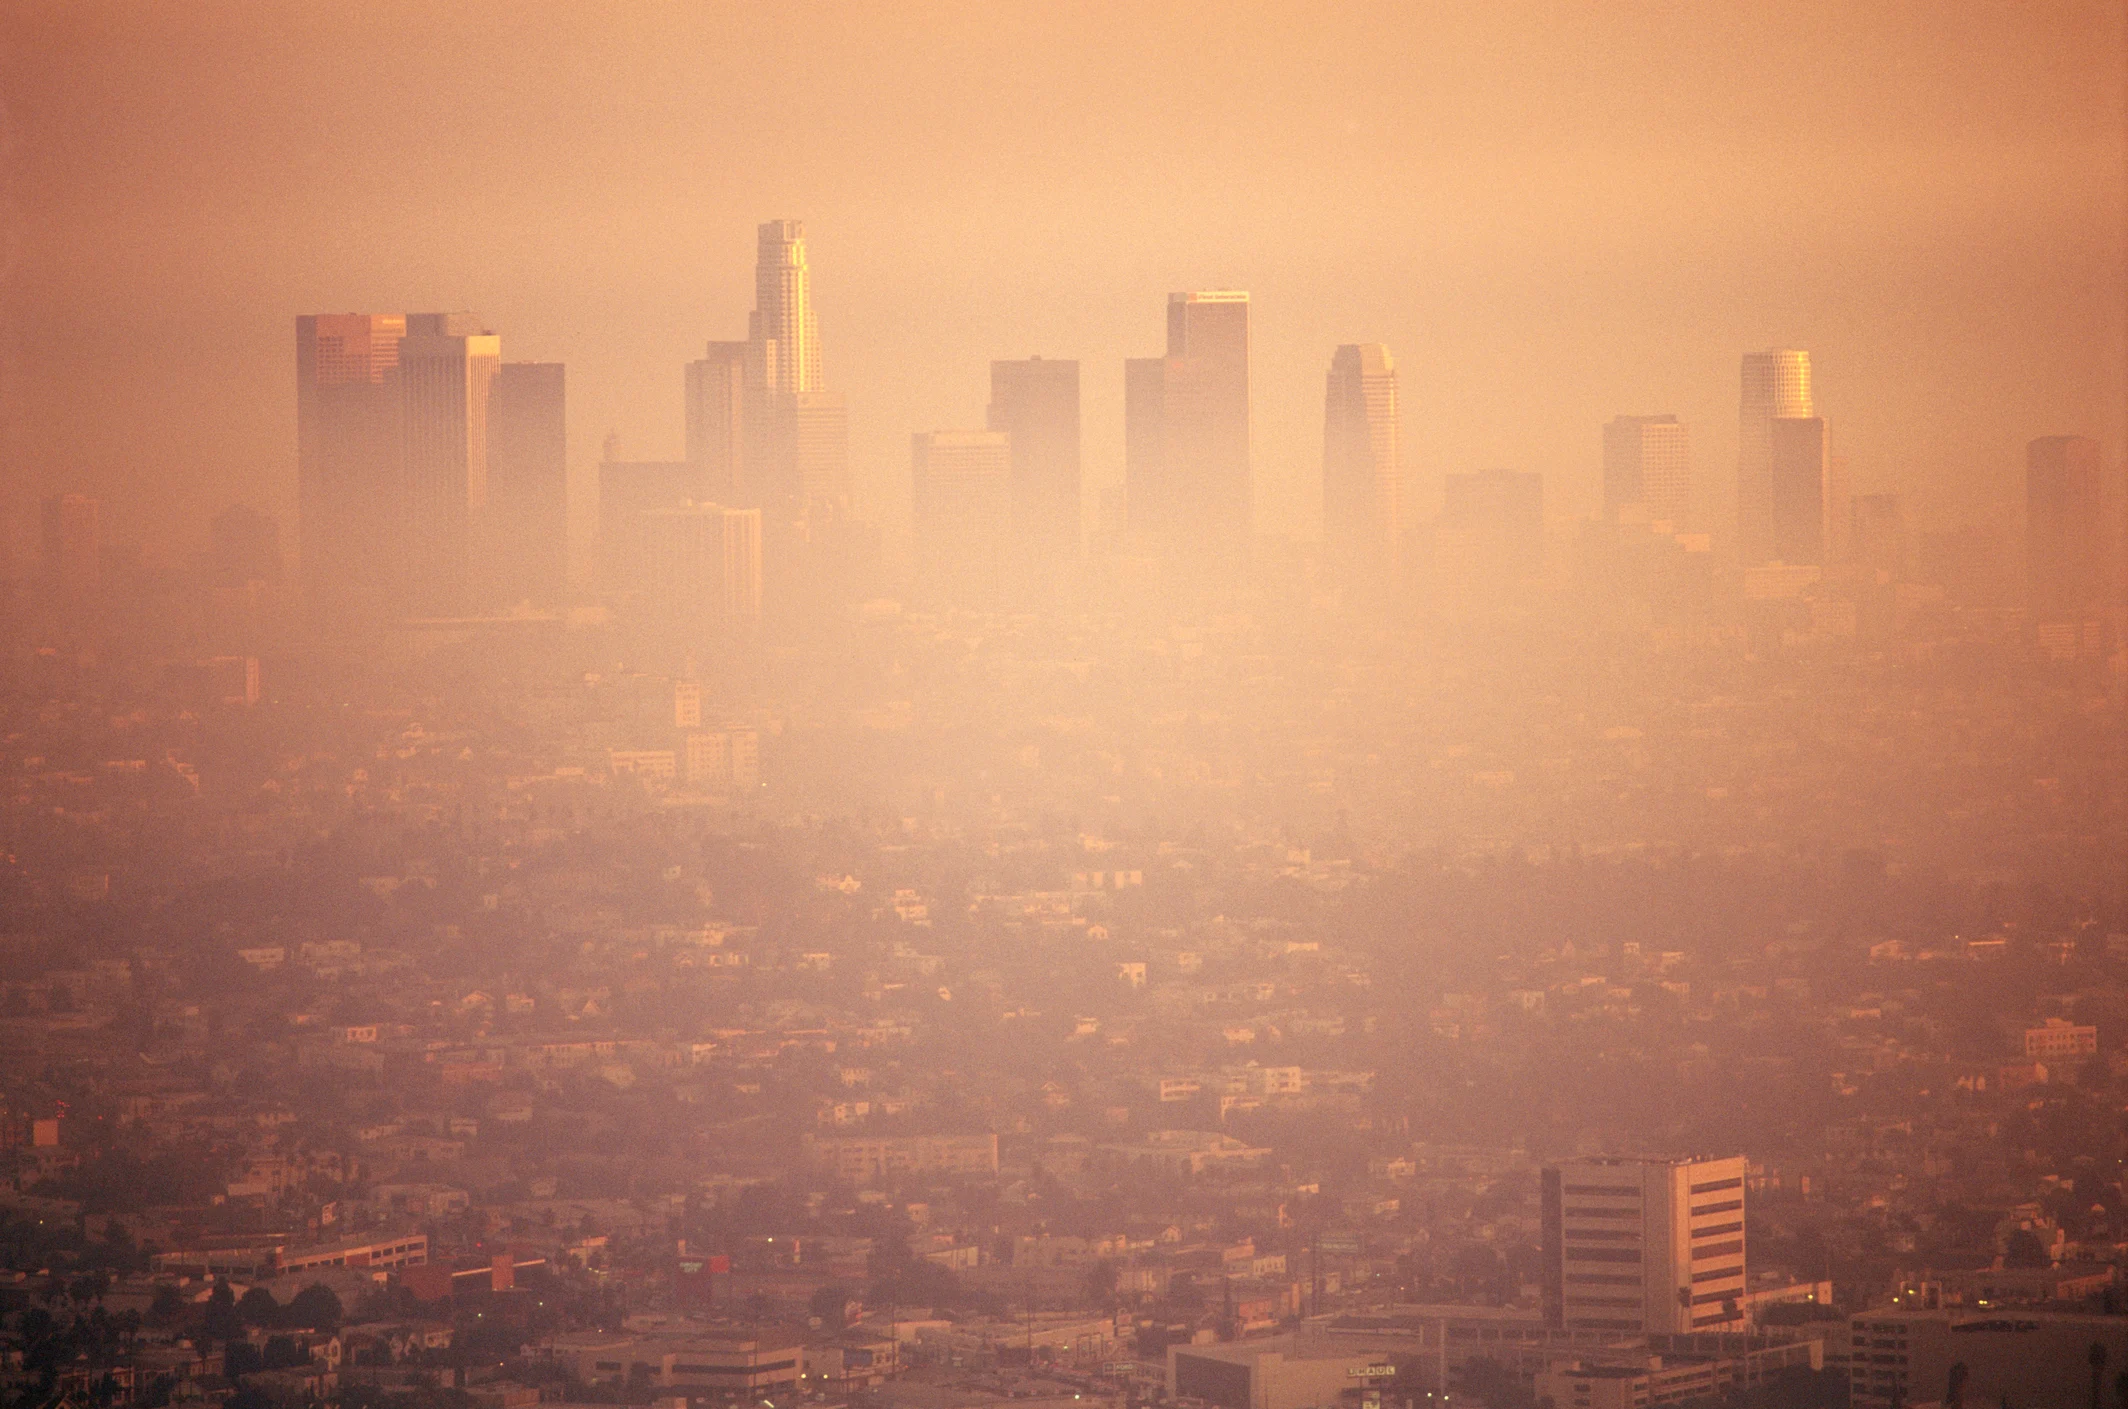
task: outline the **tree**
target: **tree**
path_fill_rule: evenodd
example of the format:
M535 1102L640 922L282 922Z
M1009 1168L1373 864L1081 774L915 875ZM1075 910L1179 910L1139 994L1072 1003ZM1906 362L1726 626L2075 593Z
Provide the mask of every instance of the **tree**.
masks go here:
M2004 1266L2011 1268L2046 1268L2053 1265L2045 1246L2031 1229L2019 1228L2010 1233L2005 1245Z
M185 1300L174 1285L164 1283L157 1287L147 1318L153 1325L166 1325L176 1320L184 1313Z
M849 1289L840 1283L832 1283L816 1289L809 1300L808 1306L811 1314L820 1318L826 1328L832 1331L843 1330L849 1298Z
M341 1324L344 1313L340 1300L330 1288L320 1283L313 1283L296 1294L287 1307L281 1323L288 1326L325 1331L335 1330Z
M239 1339L231 1342L224 1349L224 1376L231 1381L264 1368L264 1361L259 1349L246 1340Z
M1112 1307L1118 1284L1118 1270L1113 1260L1104 1257L1096 1260L1087 1270L1084 1280L1084 1291L1088 1301L1101 1307Z
M281 1307L268 1288L254 1286L247 1290L236 1303L235 1310L240 1321L247 1326L265 1328L280 1324Z
M242 1339L243 1328L235 1308L235 1296L227 1282L219 1282L212 1290L206 1304L203 1334L209 1340L225 1342Z
M277 1335L268 1339L263 1349L262 1357L263 1367L269 1370L293 1368L303 1366L309 1362L310 1356L294 1338L286 1335Z

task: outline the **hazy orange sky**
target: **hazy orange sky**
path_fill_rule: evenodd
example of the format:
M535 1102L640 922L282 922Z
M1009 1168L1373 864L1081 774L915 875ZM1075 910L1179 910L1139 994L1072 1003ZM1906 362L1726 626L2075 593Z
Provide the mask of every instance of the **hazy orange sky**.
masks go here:
M2097 435L2116 464L2125 440L2124 21L2119 0L1606 3L741 5L720 3L128 4L15 0L0 18L5 281L0 293L0 451L18 499L64 487L103 495L117 535L190 548L213 511L240 498L272 508L294 540L293 317L307 311L473 308L502 335L505 357L568 363L573 475L583 496L609 428L635 457L680 453L680 369L706 339L744 336L755 223L790 215L808 224L828 384L849 394L859 493L889 523L905 514L909 431L980 423L989 358L1037 353L1082 359L1089 485L1121 477L1121 358L1160 350L1165 291L1204 286L1252 290L1258 526L1316 532L1323 373L1338 342L1385 340L1401 366L1414 500L1430 508L1442 472L1500 465L1543 471L1555 511L1595 506L1600 422L1618 412L1677 411L1692 427L1698 503L1725 529L1733 492L1738 354L1774 343L1813 351L1821 409L1860 489L1899 489L1924 523L1995 512L2019 494L2023 441L2046 432Z

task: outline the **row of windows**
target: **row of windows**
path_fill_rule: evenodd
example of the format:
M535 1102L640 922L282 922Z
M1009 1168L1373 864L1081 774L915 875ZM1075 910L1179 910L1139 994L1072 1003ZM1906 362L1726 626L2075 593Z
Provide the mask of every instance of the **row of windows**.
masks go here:
M1642 1278L1638 1273L1626 1274L1586 1273L1571 1273L1565 1275L1564 1281L1568 1283L1626 1286L1638 1286L1642 1284Z
M1693 1229L1691 1235L1695 1239L1717 1236L1743 1231L1744 1225L1740 1220L1729 1223Z
M1568 1228L1565 1232L1565 1237L1575 1239L1604 1240L1614 1241L1631 1240L1637 1241L1642 1235L1636 1230Z
M1733 1277L1741 1279L1744 1269L1742 1265L1692 1272L1691 1282L1695 1284L1720 1280Z
M1744 1244L1740 1239L1728 1242L1693 1248L1692 1260L1697 1261L1710 1258L1742 1254Z
M1713 1181L1691 1185L1689 1191L1692 1196L1741 1188L1743 1183L1740 1177L1723 1180Z
M1690 1210L1691 1216L1696 1217L1740 1210L1744 1207L1742 1198L1694 1206Z
M1641 1305L1640 1299L1635 1297L1612 1297L1587 1296L1566 1298L1565 1304L1570 1307L1588 1306L1628 1307Z
M1639 1221L1642 1212L1637 1208L1597 1208L1577 1207L1563 1209L1563 1216L1567 1218L1595 1218Z
M1569 1247L1564 1250L1564 1259L1573 1261L1618 1262L1641 1262L1641 1253L1636 1249L1614 1248L1583 1248Z
M796 1367L795 1358L751 1364L673 1363L672 1372L676 1374L701 1375L754 1375L791 1369Z
M1564 1185L1563 1190L1565 1194L1637 1199L1641 1198L1641 1192L1637 1187L1621 1186Z

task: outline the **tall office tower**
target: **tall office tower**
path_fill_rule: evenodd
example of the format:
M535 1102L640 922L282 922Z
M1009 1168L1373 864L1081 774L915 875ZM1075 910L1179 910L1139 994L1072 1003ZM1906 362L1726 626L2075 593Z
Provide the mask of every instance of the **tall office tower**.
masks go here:
M100 501L75 492L46 497L41 504L41 552L43 575L52 601L78 606L94 596L101 585Z
M243 504L234 504L214 517L210 526L210 550L207 567L214 586L240 589L251 583L278 584L281 580L283 567L278 538L278 527L274 517Z
M987 429L1010 435L1013 535L1024 550L1051 563L1078 556L1081 538L1081 437L1079 364L1075 361L1037 358L992 362Z
M306 607L315 621L340 625L381 612L399 581L400 543L397 533L404 452L402 391L398 379L400 349L407 330L407 317L397 314L304 315L297 319L297 406L300 567Z
M1833 504L1828 434L1824 419L1815 417L1776 417L1771 424L1769 478L1771 520L1766 559L1791 564L1827 564L1832 537L1827 519Z
M2105 542L2100 454L2097 442L2081 436L2055 436L2035 439L2027 446L2027 581L2029 610L2037 620L2081 619L2097 615L2105 602L2104 568Z
M1606 424L1603 431L1604 515L1613 522L1630 506L1644 506L1649 521L1669 523L1675 532L1684 530L1690 487L1690 457L1687 431L1674 414L1643 416L1618 416Z
M1435 570L1443 588L1456 595L1474 592L1483 595L1542 575L1545 565L1542 476L1536 473L1495 469L1444 476L1444 507L1435 534Z
M686 365L685 382L686 460L695 467L694 498L739 503L743 494L743 469L746 429L748 342L708 342L704 358Z
M800 508L847 507L850 492L847 406L841 392L804 391L793 394L786 403L792 479Z
M1815 416L1808 351L1789 349L1747 353L1742 362L1738 488L1738 552L1740 561L1752 566L1774 558L1773 421L1784 418L1807 418Z
M1559 1329L1661 1334L1744 1329L1746 1276L1744 1158L1587 1158L1543 1169L1540 1184L1540 1223L1543 1261L1541 1295L1546 1324Z
M482 530L479 597L486 606L507 607L526 601L551 607L566 596L568 500L564 365L557 363L503 363L493 382L488 401L487 502Z
M756 303L749 322L749 343L754 362L753 384L775 394L822 390L817 324L810 296L810 278L802 223L795 220L774 220L757 227Z
M823 386L817 324L810 293L810 275L802 223L780 219L758 227L755 310L750 315L744 407L740 435L742 471L738 481L745 502L759 506L778 524L803 518L811 508L845 508L849 495L847 413L844 397Z
M1852 501L1850 535L1851 557L1862 568L1887 574L1894 581L1905 581L1908 564L1908 548L1901 501L1896 494L1881 493L1857 496Z
M1253 525L1248 386L1248 294L1237 290L1169 294L1166 358L1126 361L1126 479L1132 530L1173 556L1207 562L1239 562L1245 555Z
M1400 417L1397 376L1389 350L1383 344L1341 345L1334 353L1326 385L1323 486L1325 556L1338 576L1354 584L1386 585L1398 569L1401 529Z
M761 514L759 509L690 503L649 510L641 515L645 614L651 619L680 629L692 638L729 644L750 637L758 627L761 613Z
M912 436L912 501L918 574L928 589L947 600L960 605L985 605L995 600L1012 547L1012 446L1010 434L1000 431L936 431Z
M411 314L399 350L399 375L404 397L404 478L399 531L404 553L401 606L416 617L460 615L471 608L473 566L487 498L488 401L500 366L500 338L480 329L478 318L467 313Z
M691 502L695 466L689 461L624 461L613 458L616 448L615 438L608 437L607 457L600 465L598 480L598 529L601 590L614 597L631 597L646 588L645 514Z

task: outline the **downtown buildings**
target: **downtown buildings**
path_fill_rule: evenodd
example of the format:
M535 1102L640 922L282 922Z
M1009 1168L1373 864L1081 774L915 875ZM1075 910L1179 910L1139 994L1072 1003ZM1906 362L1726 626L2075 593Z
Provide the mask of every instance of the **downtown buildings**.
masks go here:
M1325 556L1343 580L1378 590L1393 581L1400 565L1403 514L1400 412L1395 364L1387 347L1379 343L1340 346L1334 354L1326 384L1323 485Z
M499 339L468 313L307 315L297 319L298 486L304 596L313 621L332 630L408 617L451 617L504 608L516 599L555 603L561 594L566 500L564 377L559 364L503 364Z
M1125 470L1129 528L1133 537L1156 554L1197 569L1232 570L1246 561L1252 522L1249 393L1249 295L1242 291L1170 293L1167 306L1166 356L1125 361Z

